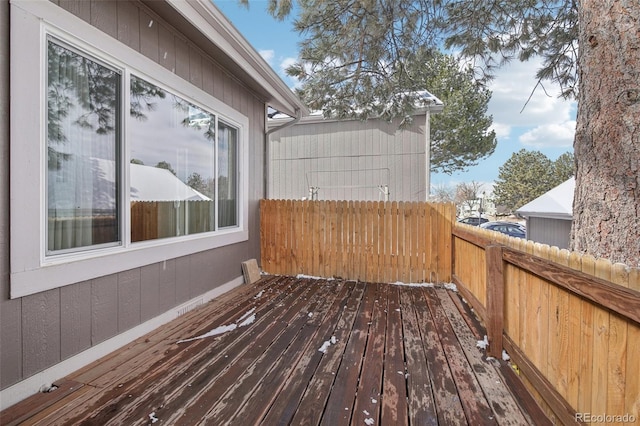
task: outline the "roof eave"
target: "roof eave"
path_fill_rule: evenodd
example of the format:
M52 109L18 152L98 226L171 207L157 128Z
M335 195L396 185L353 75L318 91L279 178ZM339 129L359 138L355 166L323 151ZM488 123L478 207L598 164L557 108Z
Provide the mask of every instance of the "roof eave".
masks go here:
M244 70L261 88L269 94L269 99L266 100L267 104L273 108L291 115L296 115L298 110L303 116L309 113L307 107L283 81L217 7L209 0L166 0L167 3L240 68Z

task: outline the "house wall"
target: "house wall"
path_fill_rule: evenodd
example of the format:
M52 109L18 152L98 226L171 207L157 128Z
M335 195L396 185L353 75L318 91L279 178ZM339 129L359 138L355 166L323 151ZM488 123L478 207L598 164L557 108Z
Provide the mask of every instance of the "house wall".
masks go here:
M534 217L527 217L527 239L544 244L557 247L563 249L567 249L569 245L572 220L569 220Z
M424 201L426 197L425 188L425 147L424 116L417 116L412 125L408 129L399 130L397 121L390 123L382 120L354 121L301 122L270 135L269 157L270 161L268 197L272 199L301 199L309 196L309 186L319 186L318 200L385 200L377 188L363 188L358 186L389 185L390 201ZM326 188L330 186L343 188Z
M5 389L96 345L170 311L180 305L229 282L242 278L241 262L250 258L259 258L259 200L263 198L264 130L264 103L195 45L143 4L133 1L63 1L55 2L92 25L167 68L206 92L223 101L249 118L249 226L249 241L136 268L16 299L9 300L9 55L9 3L3 0L0 4L0 289L0 389ZM150 20L157 24L149 27Z

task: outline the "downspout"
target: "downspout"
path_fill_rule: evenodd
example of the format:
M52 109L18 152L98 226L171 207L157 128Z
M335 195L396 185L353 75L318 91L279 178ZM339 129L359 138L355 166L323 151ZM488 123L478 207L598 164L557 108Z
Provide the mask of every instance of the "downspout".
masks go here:
M270 145L269 136L273 133L282 130L295 124L301 119L302 113L300 109L296 107L295 112L295 117L290 121L279 126L270 129L265 132L264 141L265 148L264 151L264 161L263 168L264 166L263 183L263 192L265 199L269 199L268 185L270 174ZM265 104L265 129L268 129L268 118L267 114L268 106Z
M425 115L425 186L425 201L429 202L430 194L430 145L431 141L430 136L430 107L431 106L427 105Z

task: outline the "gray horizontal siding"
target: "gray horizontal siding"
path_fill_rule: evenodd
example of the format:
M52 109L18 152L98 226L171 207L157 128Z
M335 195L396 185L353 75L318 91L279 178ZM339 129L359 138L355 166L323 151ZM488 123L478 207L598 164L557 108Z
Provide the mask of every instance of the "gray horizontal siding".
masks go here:
M115 38L176 73L211 95L226 102L249 118L249 229L250 241L146 266L36 294L19 299L9 300L9 158L9 55L8 49L9 31L8 2L0 2L0 175L0 320L0 390L5 388L109 338L138 325L241 275L241 261L259 257L259 223L258 206L264 192L263 176L264 152L264 104L199 48L140 3L120 1L60 1L56 3Z
M423 201L425 197L425 146L424 119L417 118L411 127L399 131L397 124L379 120L359 121L329 121L317 123L300 123L272 134L270 138L270 157L269 199L299 199L309 196L309 186L319 186L318 199L353 200L382 200L383 195L376 185L389 185L390 200L403 201Z

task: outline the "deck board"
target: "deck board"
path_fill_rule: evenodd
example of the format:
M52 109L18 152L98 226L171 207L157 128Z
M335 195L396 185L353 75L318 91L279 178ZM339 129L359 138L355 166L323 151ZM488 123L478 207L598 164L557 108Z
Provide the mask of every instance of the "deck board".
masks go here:
M405 352L407 367L407 371L412 373L407 376L407 383L409 407L409 417L411 424L428 425L438 425L438 415L434 395L432 375L429 370L426 352L425 352L418 318L414 306L411 291L401 291L402 317L404 329ZM457 397L457 393L453 393L451 397Z
M61 380L78 388L66 389L64 394L39 394L2 412L3 423L45 425L89 424L110 425L144 425L157 418L160 424L322 425L481 424L517 425L534 423L507 386L496 361L488 360L476 346L478 328L470 329L470 315L455 293L441 288L268 276L251 285L245 285L191 311L117 351ZM202 338L203 334L226 327L226 332Z
M357 392L357 396L351 421L355 424L364 425L368 419L379 419L380 407L380 396L382 392L383 370L385 351L385 341L387 321L387 303L388 285L379 285L374 302L370 326L370 331L364 356Z
M456 384L457 389L468 423L472 425L493 425L497 423L490 407L485 397L477 397L483 393L475 374L463 351L453 328L447 320L447 316L435 291L422 291L436 324L442 346Z
M383 393L381 397L381 424L388 425L408 425L408 407L407 402L406 379L410 373L405 369L404 356L404 346L402 332L402 318L398 290L399 286L394 286L389 289L387 313L387 325L383 379Z
M425 354L428 368L430 372L435 403L438 408L437 415L439 424L467 424L455 381L448 363L446 354L442 346L436 326L421 288L416 288L411 292L414 310L417 318L422 338L422 344Z

